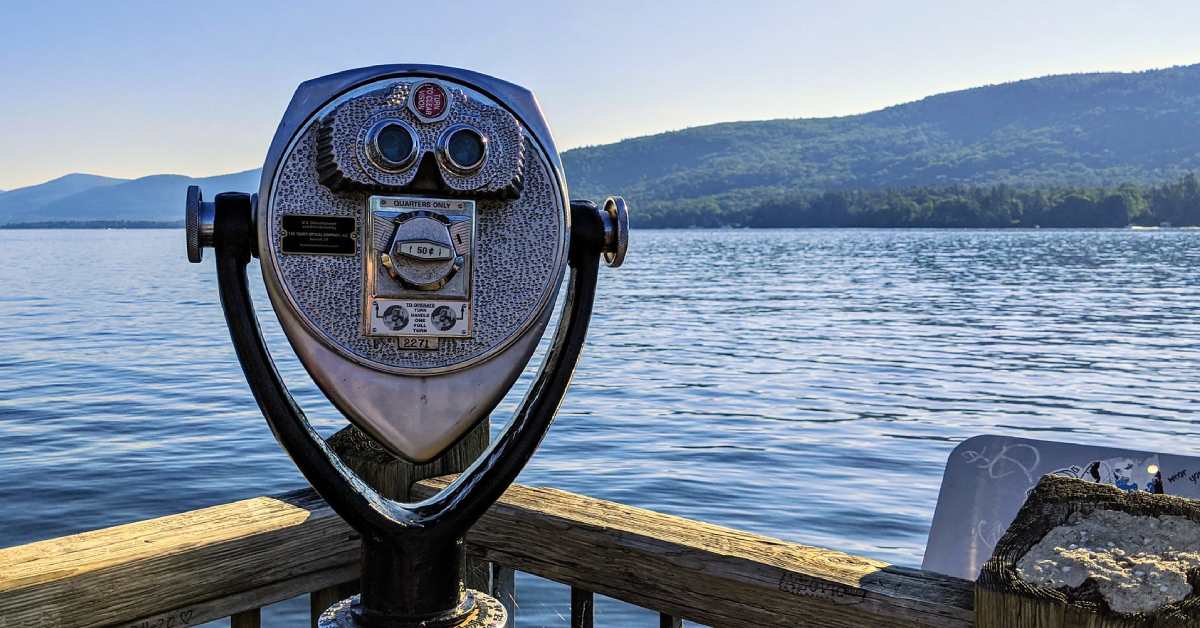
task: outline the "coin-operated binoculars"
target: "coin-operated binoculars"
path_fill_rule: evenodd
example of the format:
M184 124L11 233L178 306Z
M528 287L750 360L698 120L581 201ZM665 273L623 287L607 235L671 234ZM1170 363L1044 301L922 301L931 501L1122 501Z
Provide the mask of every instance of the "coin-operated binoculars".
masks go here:
M592 310L600 257L615 267L623 262L628 238L627 208L618 196L603 202L569 201L560 159L533 94L518 86L469 71L436 66L389 65L347 71L306 82L297 89L270 146L258 194L223 193L206 203L197 187L187 190L187 248L190 261L199 262L204 248L214 247L222 306L238 356L256 400L280 443L316 490L363 538L362 594L327 609L321 626L415 627L504 626L506 611L485 593L464 589L461 570L464 534L514 480L548 430L578 361ZM496 407L529 361L548 326L561 282L569 270L569 287L551 347L526 396L505 430L459 479L435 496L415 504L388 500L355 476L311 427L277 373L261 335L248 290L246 267L252 255L259 257L269 299L293 349L317 385L348 420L393 453L414 462L428 461L445 451Z

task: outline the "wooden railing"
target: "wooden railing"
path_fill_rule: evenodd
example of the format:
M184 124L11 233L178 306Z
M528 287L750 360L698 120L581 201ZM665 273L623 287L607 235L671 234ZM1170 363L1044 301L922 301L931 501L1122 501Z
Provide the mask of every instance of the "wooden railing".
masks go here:
M495 564L491 591L506 603L513 603L512 568L571 585L571 626L592 626L594 592L660 612L663 626L678 626L682 619L715 626L972 626L972 583L819 548L809 547L558 490L514 485L468 534L468 555ZM275 497L261 497L156 519L0 550L0 627L120 625L141 628L174 628L231 616L234 628L258 626L260 607L308 593L315 613L352 590L358 567L358 536L313 493L304 491ZM430 494L447 481L442 478L418 484L417 495Z
M553 489L514 485L467 534L467 586L488 591L516 613L516 569L571 586L571 627L584 628L594 624L594 594L601 594L659 612L661 626L680 626L683 620L716 626L908 626L963 627L973 625L971 582L824 549L806 546ZM265 605L308 594L313 622L325 607L356 592L360 553L359 536L317 496L308 490L272 497L262 497L0 550L0 628L112 626L135 628L178 628L230 616L232 628L256 628ZM355 472L387 497L406 500L430 496L450 481L441 475L460 471L487 445L489 434L486 421L444 456L429 464L412 465L394 458L351 427L331 437L330 444Z

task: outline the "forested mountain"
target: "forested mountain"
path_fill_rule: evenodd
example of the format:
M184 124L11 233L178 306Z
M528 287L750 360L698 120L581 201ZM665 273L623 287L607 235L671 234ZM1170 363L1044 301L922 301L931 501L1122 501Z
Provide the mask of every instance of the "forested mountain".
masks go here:
M834 118L737 122L700 127L565 152L564 160L573 195L584 197L619 192L634 202L640 224L670 225L740 223L746 212L759 205L804 193L930 186L1010 184L1017 187L1114 186L1124 183L1172 180L1200 167L1200 64L1154 71L1053 76L947 93L861 115Z
M1200 170L1200 64L1145 72L1080 74L1045 77L942 94L864 114L834 118L777 120L716 124L571 150L562 155L574 198L597 198L619 192L632 202L635 226L694 226L858 223L912 225L955 223L944 212L962 211L960 223L1022 225L1036 218L1044 226L1077 220L1114 195L1125 197L1129 221L1156 221L1150 185L1173 183L1186 189L1185 174ZM0 223L58 220L179 220L186 185L199 182L209 194L228 190L251 191L257 187L258 170L203 179L162 174L129 181L77 175L0 194ZM845 212L812 208L842 197ZM1004 198L1003 210L986 209L978 200ZM1119 215L1114 209L1097 221L1107 224ZM889 209L865 207L891 198ZM1189 215L1169 208L1168 215Z

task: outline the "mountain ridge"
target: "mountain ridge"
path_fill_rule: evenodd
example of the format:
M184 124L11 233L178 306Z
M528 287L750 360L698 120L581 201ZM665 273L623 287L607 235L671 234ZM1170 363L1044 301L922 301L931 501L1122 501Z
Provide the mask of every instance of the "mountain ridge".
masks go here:
M39 184L8 190L0 194L0 222L6 222L5 218L21 208L30 207L36 208L86 191L101 189L127 180L81 173L70 173Z
M662 226L722 223L723 217L743 214L749 209L806 193L964 185L979 186L1002 184L1023 187L1115 186L1124 183L1153 183L1176 179L1200 168L1200 63L1155 70L1051 75L941 93L863 113L823 118L789 118L709 124L568 150L561 154L573 197L596 198L619 192L633 203L636 224ZM42 220L178 220L185 185L201 184L210 192L256 189L258 170L209 177L154 175L73 192L17 209L23 188L0 194L0 223Z
M67 194L56 194L54 198L34 206L19 203L10 197L26 187L0 195L0 223L11 223L72 220L134 220L177 221L181 215L182 199L188 185L200 185L211 192L231 190L251 190L258 187L259 168L244 171L206 177L193 177L175 174L157 174L131 179L109 179L108 183ZM47 186L64 179L60 178L40 185Z

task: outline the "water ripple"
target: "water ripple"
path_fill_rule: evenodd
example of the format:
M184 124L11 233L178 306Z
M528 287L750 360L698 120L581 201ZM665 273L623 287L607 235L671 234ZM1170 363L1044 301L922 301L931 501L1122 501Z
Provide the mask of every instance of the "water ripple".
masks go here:
M619 272L604 272L587 350L557 424L520 479L908 565L919 565L945 458L956 443L974 434L997 433L1150 449L1194 455L1200 400L1194 385L1200 354L1196 233L1105 231L638 231L632 256ZM269 434L237 366L218 304L212 262L192 266L183 260L181 234L173 231L0 231L0 436L6 444L0 459L0 546L21 543L297 487L304 482ZM265 332L283 374L321 433L329 434L344 425L295 360L256 285ZM522 579L522 625L565 625L566 591L530 576ZM653 616L606 602L598 609L605 623L654 625ZM272 610L268 624L290 626L305 610L295 603ZM85 273L56 254L65 246L89 263ZM500 407L505 418L520 398L514 393Z

